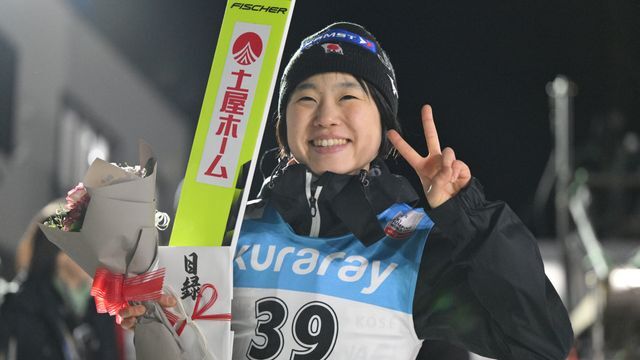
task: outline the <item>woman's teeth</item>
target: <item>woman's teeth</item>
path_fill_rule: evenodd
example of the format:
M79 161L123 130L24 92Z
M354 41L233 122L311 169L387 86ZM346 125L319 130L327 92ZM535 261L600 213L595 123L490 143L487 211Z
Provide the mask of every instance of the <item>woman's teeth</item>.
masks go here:
M313 144L314 146L323 147L327 147L339 145L343 145L347 143L347 139L321 139L317 140L313 140Z

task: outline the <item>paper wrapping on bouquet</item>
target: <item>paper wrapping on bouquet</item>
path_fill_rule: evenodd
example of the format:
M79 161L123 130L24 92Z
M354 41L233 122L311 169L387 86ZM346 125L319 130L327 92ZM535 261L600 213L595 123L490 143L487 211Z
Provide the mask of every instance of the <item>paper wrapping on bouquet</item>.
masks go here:
M149 145L141 141L139 146L140 152L140 167L146 170L144 178L97 158L88 169L83 181L90 197L83 224L79 232L69 232L43 225L39 225L47 238L65 252L89 274L95 278L91 293L96 297L98 311L114 315L130 301L149 301L159 298L162 287L163 271L151 271L157 257L158 240L155 225L156 204L155 200L156 162Z
M182 359L231 360L233 334L230 329L232 288L232 249L228 247L159 247L159 266L167 269L165 280L165 292L174 294L179 303L174 308L165 309L168 319L172 323L183 350ZM136 343L137 354L144 359L151 359L157 351L150 348L148 353L141 353L138 344ZM137 328L135 338L142 337ZM163 356L162 359L170 359Z
M141 178L101 159L96 159L89 168L83 181L91 198L88 205L82 227L79 232L67 232L42 225L40 227L47 238L65 252L89 274L93 276L99 267L108 269L111 273L137 275L150 270L157 255L158 240L155 225L155 214L156 208L155 197L156 163L148 144L140 142L140 164L148 169L147 177Z

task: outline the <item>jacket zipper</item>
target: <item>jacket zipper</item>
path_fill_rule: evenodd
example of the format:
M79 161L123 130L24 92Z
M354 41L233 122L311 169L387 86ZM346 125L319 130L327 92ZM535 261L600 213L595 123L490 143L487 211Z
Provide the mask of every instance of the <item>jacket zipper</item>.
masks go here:
M313 175L308 171L306 172L305 191L308 202L310 210L311 220L311 224L309 236L314 237L318 237L320 229L321 220L317 205L317 199L318 199L322 189L322 186L317 186L313 195L312 192L311 184Z

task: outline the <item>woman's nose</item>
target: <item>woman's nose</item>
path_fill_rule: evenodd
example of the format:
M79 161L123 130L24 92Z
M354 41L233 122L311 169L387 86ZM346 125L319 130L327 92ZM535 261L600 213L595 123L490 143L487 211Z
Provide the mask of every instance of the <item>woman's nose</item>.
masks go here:
M339 124L341 120L341 115L338 106L327 101L323 101L325 102L321 102L317 109L316 115L314 121L315 126L327 127Z

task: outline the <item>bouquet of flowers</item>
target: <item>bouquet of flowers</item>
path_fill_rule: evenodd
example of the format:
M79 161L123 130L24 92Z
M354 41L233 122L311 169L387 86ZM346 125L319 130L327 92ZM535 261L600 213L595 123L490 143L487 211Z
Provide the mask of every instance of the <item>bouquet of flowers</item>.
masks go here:
M148 310L144 317L149 319L147 328L153 328L157 340L164 344L166 352L175 354L177 359L182 351L176 334L160 306L155 302L162 293L165 269L158 267L158 236L156 226L165 227L168 223L167 216L156 212L155 185L157 164L149 145L140 141L140 166L120 166L97 159L91 164L82 182L68 193L66 206L39 226L46 237L68 255L89 274L93 276L92 294L96 301L97 311L116 315L116 322L120 321L117 312L129 303L144 303Z
M76 187L68 192L66 199L67 204L57 210L55 214L44 221L44 225L54 228L60 229L64 231L79 231L81 228L90 198L84 185L81 181Z

